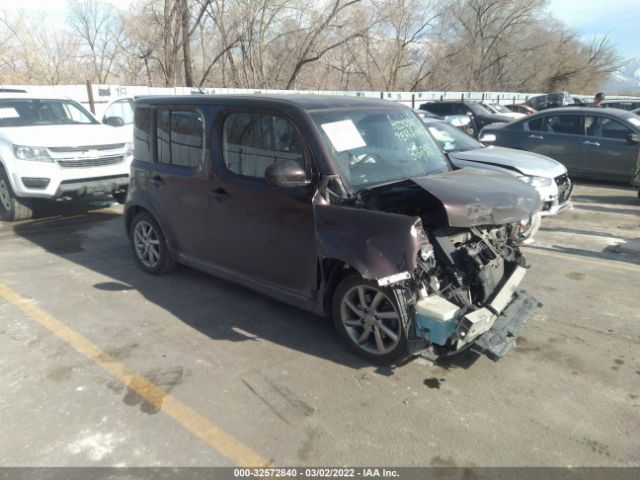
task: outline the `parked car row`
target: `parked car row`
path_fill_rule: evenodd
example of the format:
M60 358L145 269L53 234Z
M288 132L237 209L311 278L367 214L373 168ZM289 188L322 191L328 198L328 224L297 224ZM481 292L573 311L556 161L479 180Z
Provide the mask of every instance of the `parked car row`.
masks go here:
M455 101L428 102L420 105L420 109L424 110L443 117L451 115L468 116L471 120L471 126L473 130L473 135L477 137L480 131L487 125L494 123L507 123L515 120L510 116L495 113L479 103L463 101Z

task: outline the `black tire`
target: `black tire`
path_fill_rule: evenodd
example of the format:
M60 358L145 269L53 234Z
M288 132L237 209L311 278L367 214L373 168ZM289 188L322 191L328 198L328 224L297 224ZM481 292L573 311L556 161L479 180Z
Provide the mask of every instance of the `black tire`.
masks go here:
M145 272L156 275L167 273L175 269L177 264L171 255L167 246L165 237L157 221L147 212L141 212L135 216L132 222L129 234L134 256L138 264Z
M25 220L31 218L33 215L32 203L30 199L20 198L16 196L12 188L7 175L3 167L0 165L0 216L7 221L12 221Z
M112 194L113 197L117 203L121 204L125 204L127 195L127 192L125 191L123 192L117 192Z
M366 280L355 273L344 278L335 290L332 301L332 315L339 335L349 349L361 357L377 365L388 365L400 362L409 356L406 332L402 322L400 312L405 311L404 304L401 309L392 289L380 287L374 282ZM371 309L378 292L382 293L383 298ZM365 309L361 308L362 304L355 300L364 294ZM367 327L370 327L368 336L364 338ZM349 307L347 300L357 309ZM393 338L390 333L396 334L397 339ZM395 320L391 318L393 312L396 316ZM377 340L382 343L382 350ZM355 310L360 310L360 316ZM352 324L345 324L345 320ZM383 314L385 318L378 317ZM358 342L363 337L364 341Z

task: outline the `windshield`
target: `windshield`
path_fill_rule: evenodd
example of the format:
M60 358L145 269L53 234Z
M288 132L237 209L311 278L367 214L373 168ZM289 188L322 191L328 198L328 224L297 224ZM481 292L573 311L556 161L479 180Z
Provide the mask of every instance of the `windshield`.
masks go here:
M43 99L4 99L0 101L0 127L13 127L43 125L84 124L94 124L98 122L82 107L77 103L71 100Z
M499 113L505 113L509 114L513 112L503 105L499 104L492 104L491 107L493 110Z
M493 114L494 112L486 106L481 104L475 103L469 103L467 104L470 110L475 114L479 114L481 115L489 113Z
M449 163L427 131L422 121L410 110L394 108L368 108L368 109L324 111L311 114L331 151L344 182L354 191L369 187L420 176L449 171Z
M429 122L426 125L429 132L440 148L446 153L470 150L485 147L482 143L478 142L470 136L450 124L443 122Z

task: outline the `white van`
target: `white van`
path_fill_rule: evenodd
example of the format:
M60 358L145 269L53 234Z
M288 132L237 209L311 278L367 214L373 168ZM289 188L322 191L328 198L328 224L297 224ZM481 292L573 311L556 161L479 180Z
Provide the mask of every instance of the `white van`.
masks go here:
M131 140L116 129L102 124L78 103L67 98L41 97L28 94L12 93L1 93L0 98L0 217L9 221L31 218L33 210L33 199L76 198L83 195L99 193L112 194L118 202L124 203L128 184L132 150Z

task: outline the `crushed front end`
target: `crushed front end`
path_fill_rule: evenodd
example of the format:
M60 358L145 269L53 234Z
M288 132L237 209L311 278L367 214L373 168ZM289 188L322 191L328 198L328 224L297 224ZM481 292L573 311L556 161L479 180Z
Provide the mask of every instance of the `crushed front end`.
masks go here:
M526 272L525 260L516 241L516 225L510 224L496 227L446 228L434 229L428 232L429 242L424 244L420 251L412 281L405 284L414 309L409 335L415 350L425 350L424 354L432 358L444 356L470 348L493 359L501 358L514 344L519 331L526 324L539 302L518 288Z
M406 322L410 351L435 358L471 348L494 359L502 357L514 344L519 331L540 303L519 288L528 267L520 250L520 220L540 210L540 197L534 189L518 181L486 173L461 170L371 189L360 194L356 204L363 208L416 217L420 219L413 227L419 231L420 248L414 265L405 278L399 275L392 276L394 287L404 292L404 302L408 307Z

